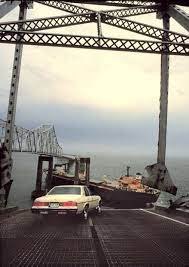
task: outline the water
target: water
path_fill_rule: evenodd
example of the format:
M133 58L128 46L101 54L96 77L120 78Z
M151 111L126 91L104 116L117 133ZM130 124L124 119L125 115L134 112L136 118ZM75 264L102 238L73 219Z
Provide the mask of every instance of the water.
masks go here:
M31 206L31 191L34 190L35 186L37 167L38 156L33 154L25 153L13 153L14 164L13 169L13 176L14 182L13 182L9 198L9 204L18 206L21 208L27 208ZM124 156L102 155L89 155L91 158L91 179L100 180L103 175L107 175L110 179L113 178L117 178L126 173L126 167L128 164L131 168L130 170L131 174L135 174L137 172L143 173L145 166L150 164L155 163L155 158L149 157ZM168 158L167 161L167 166L173 180L178 188L177 197L181 195L185 194L189 192L189 158ZM162 192L157 202L160 202L166 204L169 199L175 199L170 194Z

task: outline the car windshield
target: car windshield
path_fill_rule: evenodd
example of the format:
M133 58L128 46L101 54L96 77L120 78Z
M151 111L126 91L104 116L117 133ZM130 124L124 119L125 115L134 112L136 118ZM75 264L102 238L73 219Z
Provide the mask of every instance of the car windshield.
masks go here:
M67 195L69 194L80 195L81 193L81 188L79 187L56 187L52 189L48 194L48 195L63 194Z

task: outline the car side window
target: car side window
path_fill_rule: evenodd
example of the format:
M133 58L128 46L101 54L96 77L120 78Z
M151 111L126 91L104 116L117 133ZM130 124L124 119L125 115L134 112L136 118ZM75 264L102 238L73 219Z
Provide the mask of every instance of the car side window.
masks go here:
M84 187L85 194L86 196L90 196L91 195L90 192L87 187Z

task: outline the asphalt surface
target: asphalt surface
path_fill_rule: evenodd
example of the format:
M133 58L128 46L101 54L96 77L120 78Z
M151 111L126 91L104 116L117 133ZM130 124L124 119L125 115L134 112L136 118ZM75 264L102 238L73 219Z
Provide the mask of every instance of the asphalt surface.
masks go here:
M29 211L22 212L3 219L0 222L1 266L189 266L189 225L183 222L153 214L142 210L123 210L119 211L107 209L100 215L91 214L87 222L78 217L52 216L48 218L33 214Z

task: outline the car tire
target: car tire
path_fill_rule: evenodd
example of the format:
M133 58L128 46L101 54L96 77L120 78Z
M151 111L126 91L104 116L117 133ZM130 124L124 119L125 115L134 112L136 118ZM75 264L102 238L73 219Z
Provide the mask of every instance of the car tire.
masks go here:
M83 211L82 216L85 221L88 219L88 206L85 206Z

